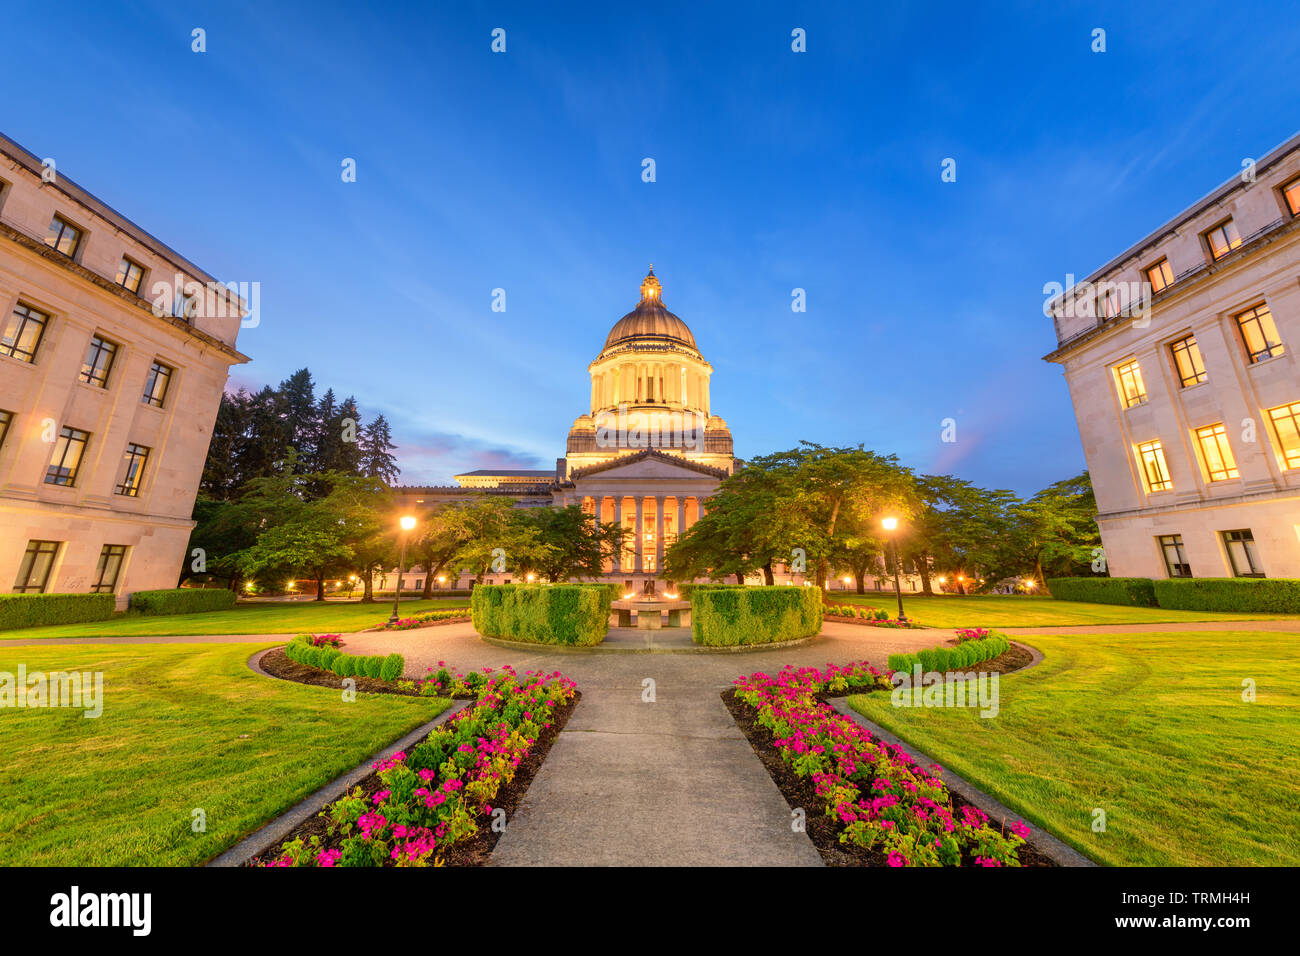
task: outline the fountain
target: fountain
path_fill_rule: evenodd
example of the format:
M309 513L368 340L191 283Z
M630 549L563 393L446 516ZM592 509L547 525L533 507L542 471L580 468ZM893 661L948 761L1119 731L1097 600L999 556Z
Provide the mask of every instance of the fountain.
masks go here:
M655 579L647 579L639 596L633 591L626 592L622 598L614 600L611 606L616 618L615 626L645 629L659 629L663 627L663 612L668 612L668 627L676 627L689 625L690 600L680 599L678 593L666 592L661 596L657 590ZM635 625L632 619L635 613Z

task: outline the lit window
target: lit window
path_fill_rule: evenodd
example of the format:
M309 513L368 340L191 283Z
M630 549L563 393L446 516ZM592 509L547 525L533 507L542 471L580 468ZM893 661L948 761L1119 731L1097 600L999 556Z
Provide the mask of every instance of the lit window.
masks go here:
M83 383L105 388L117 349L117 345L98 336L92 336L80 373L80 379Z
M1283 187L1283 195L1288 209L1292 215L1300 214L1300 177Z
M1180 535L1165 535L1158 538L1169 577L1192 577L1191 570L1186 558L1183 542Z
M1241 245L1241 239L1234 222L1230 218L1204 234L1210 249L1212 257L1216 260L1220 259Z
M1268 414L1276 433L1283 460L1283 468L1287 469L1300 467L1300 401L1268 410Z
M92 587L92 593L112 593L115 589L126 552L126 546L105 544L101 551L96 571L95 583Z
M61 430L54 446L54 451L45 478L45 483L69 487L74 485L87 442L90 436L87 432L65 426Z
M13 419L13 413L6 410L0 410L0 448L3 448L4 442Z
M1172 284L1174 279L1171 267L1167 259L1162 259L1146 270L1147 279L1151 286L1153 292L1160 292Z
M143 267L138 263L124 256L121 261L115 282L132 293L138 293L143 277Z
M119 495L134 497L138 495L150 449L146 447L132 443L127 444L124 459L124 466L123 479L116 487L115 492Z
M20 593L34 592L39 593L43 592L48 584L50 574L59 546L59 542L35 540L31 540L28 544L20 566L13 590Z
M1207 376L1200 351L1194 335L1189 335L1170 346L1181 384L1184 388L1206 381Z
M1147 402L1147 397L1139 363L1135 360L1118 366L1114 370L1121 398L1126 408L1133 407Z
M1248 529L1221 532L1234 577L1265 577L1256 550L1252 532Z
M1261 305L1235 316L1251 362L1254 363L1283 354L1284 350L1273 318L1270 311L1266 305Z
M20 302L16 306L5 327L3 335L0 339L0 354L4 354L28 363L32 363L49 319L49 315L24 305Z
M1172 482L1170 478L1160 441L1156 440L1137 445L1137 451L1149 492L1155 492L1166 491L1172 489Z
M82 231L57 214L52 219L46 239L46 244L70 258L74 257L81 241Z
M1226 427L1221 423L1195 429L1195 435L1201 450L1209 482L1219 481L1240 477L1226 434Z
M162 407L165 399L173 369L155 360L151 366L147 378L142 400L145 403L155 407Z

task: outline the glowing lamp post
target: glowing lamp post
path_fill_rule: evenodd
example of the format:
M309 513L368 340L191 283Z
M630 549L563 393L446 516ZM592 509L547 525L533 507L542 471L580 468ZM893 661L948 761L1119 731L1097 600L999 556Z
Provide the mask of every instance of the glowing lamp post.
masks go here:
M895 586L898 609L898 620L906 622L901 594L901 585L899 575L899 560L895 533L898 526L898 519L894 517L885 517L882 521L882 527L889 536L893 557Z
M402 532L400 537L401 543L393 610L389 623L394 625L399 619L399 607L402 578L402 572L405 561L405 552L409 532L415 527L416 519L412 516L407 515L400 518L399 523Z

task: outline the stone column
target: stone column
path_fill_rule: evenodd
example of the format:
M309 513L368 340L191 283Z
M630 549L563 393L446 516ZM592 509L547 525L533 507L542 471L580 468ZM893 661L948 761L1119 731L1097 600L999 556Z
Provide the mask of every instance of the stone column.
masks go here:
M614 498L615 523L621 530L623 527L622 513L623 503L623 497L620 495ZM617 573L622 573L623 555L625 545L621 541L615 556L613 572Z
M643 573L643 497L638 495L634 498L635 504L635 550L634 573Z
M685 496L680 495L676 496L677 512L677 522L676 526L677 538L680 541L685 531Z
M664 513L666 497L660 494L656 499L657 512L656 517L656 575L663 577L665 547L664 542L664 530L665 526Z

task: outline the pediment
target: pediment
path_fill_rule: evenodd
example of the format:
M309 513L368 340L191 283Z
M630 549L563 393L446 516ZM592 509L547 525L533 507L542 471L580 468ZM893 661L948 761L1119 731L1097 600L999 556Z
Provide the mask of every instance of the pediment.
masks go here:
M620 457L608 462L576 470L570 478L576 483L586 478L598 476L602 479L689 479L698 481L702 476L719 480L726 477L725 471L655 450L648 450Z

